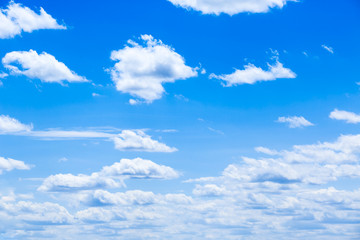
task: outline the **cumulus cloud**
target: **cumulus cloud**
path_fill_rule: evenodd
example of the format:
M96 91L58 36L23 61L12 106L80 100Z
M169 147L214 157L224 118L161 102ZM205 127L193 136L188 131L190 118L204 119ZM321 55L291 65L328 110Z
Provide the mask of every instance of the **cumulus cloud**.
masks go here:
M277 121L277 122L284 123L288 123L289 127L292 128L297 128L311 126L315 125L304 118L305 117L299 116L293 116L291 117L279 117Z
M336 109L335 109L330 113L329 117L332 119L338 120L342 120L346 122L347 123L351 123L355 124L360 122L360 115L357 114L352 112L344 111Z
M82 131L62 130L57 130L35 131L32 124L28 125L22 123L16 119L4 115L0 115L0 134L5 135L30 136L48 140L80 139L95 139L97 138L109 140L114 142L115 148L121 151L133 151L156 152L173 152L178 150L174 147L170 147L165 144L153 139L143 131L139 130L123 130L116 134L113 129L106 131L103 129L102 131L86 130Z
M10 0L10 2L6 9L0 9L0 39L11 38L24 32L30 33L36 30L45 29L66 29L66 27L57 23L57 21L42 8L40 8L40 12L39 14L35 12L29 8Z
M230 87L235 85L248 84L255 84L256 82L269 81L273 81L277 79L284 78L295 78L296 74L291 70L283 67L283 64L278 61L273 65L268 65L270 69L265 70L252 64L249 64L244 67L244 70L235 69L235 72L231 74L227 74L217 75L213 73L208 77L218 79L224 81L223 86Z
M0 115L0 134L12 133L21 132L28 132L32 130L33 126L31 125L27 125L20 122L17 119L9 117L10 116L4 115Z
M334 54L334 51L332 47L324 45L322 45L322 49L323 47L324 49L332 54Z
M0 173L1 175L3 171L11 171L15 169L20 170L29 170L30 168L30 166L26 164L22 161L16 160L9 158L0 157Z
M69 69L64 63L60 62L53 56L45 52L39 54L33 50L27 51L14 51L6 54L2 60L4 67L8 69L12 75L23 75L30 78L35 79L39 79L44 82L55 83L63 83L64 81L69 82L87 82L86 78L78 75L74 72Z
M193 9L202 12L202 14L213 14L218 15L222 13L229 14L227 15L232 15L245 12L254 13L264 13L269 12L271 8L283 8L287 2L295 1L297 0L225 0L221 1L215 0L167 0L175 5L181 7L188 9Z
M128 178L166 179L171 179L176 178L180 175L175 170L170 167L162 165L159 165L149 160L146 160L139 158L133 159L122 159L110 166L105 166L100 172L95 172L90 175L78 174L80 175L64 174L60 174L52 175L45 179L42 184L38 189L40 191L50 191L54 192L69 191L76 191L89 189L108 188L114 188L124 186L123 181Z
M128 130L124 130L119 134L113 138L115 144L115 148L119 150L147 151L148 152L173 152L178 150L174 147L170 147L164 144L152 139L142 131L139 130L135 131Z
M174 49L158 40L154 39L151 35L141 35L141 39L145 44L140 44L130 40L128 41L128 45L121 49L116 51L112 51L110 60L117 61L114 67L110 69L111 77L113 81L116 85L116 89L124 93L128 93L133 96L144 100L149 103L157 99L160 99L165 91L163 85L165 83L171 83L179 80L197 76L197 70L186 65L183 57L177 53L176 53ZM140 102L131 99L130 104L135 104Z

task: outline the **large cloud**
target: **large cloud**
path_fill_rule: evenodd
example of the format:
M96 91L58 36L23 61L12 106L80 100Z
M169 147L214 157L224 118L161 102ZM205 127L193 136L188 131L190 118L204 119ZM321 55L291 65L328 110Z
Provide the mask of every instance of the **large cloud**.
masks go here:
M71 174L59 174L50 176L44 180L42 185L37 189L41 191L77 191L79 190L105 188L103 187L111 188L124 186L123 180L130 178L166 179L178 178L179 174L169 166L159 165L149 160L146 160L139 158L134 159L122 159L110 166L105 166L101 171L92 173L91 175L80 174L75 176Z
M273 81L277 79L284 78L295 78L296 75L291 69L283 67L283 64L278 61L273 65L269 65L269 70L265 70L252 64L246 65L243 70L236 69L234 73L228 74L217 75L212 73L209 78L215 78L224 81L223 86L230 87L235 85L248 84L254 84L258 82L267 81Z
M139 44L130 40L128 41L129 45L122 49L111 52L111 59L114 61L118 61L113 68L110 69L112 79L116 85L117 90L124 93L128 93L133 96L144 100L149 103L157 99L160 99L165 91L162 84L174 82L181 79L186 79L197 75L196 69L187 66L183 57L177 53L176 53L174 49L158 40L154 39L151 35L142 35L140 40L144 41L144 44ZM129 103L133 104L137 102L133 100Z
M82 77L78 75L74 72L69 69L64 63L60 62L53 56L45 52L39 54L33 50L28 51L14 51L6 54L2 60L3 65L9 70L10 70L10 74L17 75L24 75L30 78L39 79L44 82L50 82L63 83L64 81L71 82L87 82L86 78Z
M167 0L176 5L188 9L193 9L197 11L201 11L204 14L213 14L218 15L222 13L229 14L227 15L232 15L244 12L257 13L263 13L267 12L272 8L283 8L287 2L295 1L297 0L220 0L222 1L216 0Z
M10 1L9 5L4 9L0 9L0 39L8 38L12 38L17 35L21 34L22 32L26 32L30 33L35 30L44 29L66 29L66 27L57 23L57 22L51 15L47 14L43 8L40 8L40 13L38 14L33 11L27 7L21 5Z

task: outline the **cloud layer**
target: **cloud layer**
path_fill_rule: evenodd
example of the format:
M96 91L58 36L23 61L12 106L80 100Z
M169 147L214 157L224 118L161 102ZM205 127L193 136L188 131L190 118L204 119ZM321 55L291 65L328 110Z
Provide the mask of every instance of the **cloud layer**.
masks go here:
M12 0L5 9L0 9L0 39L12 38L16 36L21 34L22 32L26 32L30 33L36 30L45 29L66 29L66 27L58 24L56 20L50 15L41 7L39 15L27 7L20 5L22 4L14 3Z
M183 57L177 53L176 53L174 49L158 40L154 39L151 35L141 35L141 39L145 44L140 44L130 40L128 41L129 45L122 49L111 52L111 60L117 61L114 67L110 69L111 77L116 86L117 90L124 93L128 93L133 96L144 100L149 103L157 99L160 99L165 91L162 84L175 82L177 80L185 79L197 76L197 70L188 66L187 66ZM133 100L129 103L136 104L136 100Z
M244 12L255 13L264 13L268 12L272 8L283 8L287 2L295 1L297 0L225 0L221 1L215 0L167 0L175 5L181 7L188 9L193 9L202 12L202 14L213 14L218 15L222 13L229 14L227 15L232 15Z

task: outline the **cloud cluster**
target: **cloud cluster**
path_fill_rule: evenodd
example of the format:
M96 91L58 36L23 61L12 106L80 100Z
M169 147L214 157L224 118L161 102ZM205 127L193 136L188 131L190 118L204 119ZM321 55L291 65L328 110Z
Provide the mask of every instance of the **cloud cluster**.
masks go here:
M277 122L284 123L288 123L289 127L292 128L297 128L311 126L315 125L304 118L305 117L299 116L293 116L291 117L279 117L277 121Z
M60 62L53 56L45 52L39 54L33 50L27 51L14 51L6 54L2 60L4 67L9 70L11 75L23 75L27 77L35 79L39 79L44 82L54 83L53 82L59 83L63 83L64 81L71 82L87 82L86 78L82 77L78 75L74 72L69 69L64 63Z
M168 0L174 5L188 9L193 9L199 11L203 14L213 14L218 15L224 13L230 15L234 15L240 13L246 12L251 13L264 13L268 12L272 8L283 8L287 2L295 1L297 0L224 0L220 1L216 0Z
M254 84L258 82L267 81L273 81L277 79L284 78L295 78L296 74L288 68L284 68L282 63L278 61L273 65L269 65L269 70L265 70L252 64L246 65L243 70L236 69L234 73L228 74L217 75L213 73L210 76L210 78L220 79L220 80L224 81L223 86L230 87L235 85L248 84Z
M139 158L133 159L122 159L110 166L105 166L100 172L95 172L90 175L78 174L80 175L63 174L52 175L45 179L42 184L38 189L40 191L48 191L52 192L65 191L75 191L91 189L108 188L115 188L124 186L123 180L130 178L160 179L169 179L176 178L180 175L170 167L162 165L159 165L149 160L146 160Z
M66 29L65 25L59 25L55 19L50 15L41 7L39 15L32 10L13 1L11 1L8 6L4 9L0 9L0 39L12 38L24 32L30 33L36 30L45 29Z
M165 83L171 83L179 80L197 76L197 70L186 65L183 57L177 53L176 53L174 49L158 40L154 39L151 35L141 35L141 39L145 44L140 44L130 40L128 41L129 45L124 48L111 53L111 60L117 61L114 67L110 69L111 77L116 86L117 90L124 93L128 93L133 96L144 100L149 103L157 99L160 99L165 91L163 85ZM131 100L130 104L136 104L137 100Z

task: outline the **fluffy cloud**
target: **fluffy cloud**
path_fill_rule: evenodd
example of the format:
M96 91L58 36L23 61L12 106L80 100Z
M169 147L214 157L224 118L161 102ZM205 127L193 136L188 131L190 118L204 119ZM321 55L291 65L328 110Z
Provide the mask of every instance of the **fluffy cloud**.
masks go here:
M5 115L0 115L0 134L12 133L21 132L28 132L32 130L32 125L27 125L20 122L18 120Z
M185 79L196 76L198 75L196 69L185 65L185 61L182 56L175 52L175 50L169 46L162 43L162 41L154 39L151 35L141 35L141 39L145 44L139 44L130 40L128 41L129 45L122 49L111 52L111 60L118 61L113 68L110 69L111 77L116 86L117 90L124 93L128 93L133 96L144 100L149 103L157 99L160 99L165 91L162 84L175 82L176 80ZM135 104L137 100L131 100L130 103Z
M22 161L16 160L9 158L7 159L3 157L0 157L0 174L4 171L11 171L15 169L20 170L29 170L30 168L30 166L26 164Z
M33 126L24 124L17 120L8 116L2 115L0 117L0 134L7 135L30 136L48 140L61 139L92 139L99 138L113 141L116 149L123 151L133 151L156 152L173 152L178 150L174 147L170 147L165 144L155 140L140 130L123 130L119 133L114 133L113 129L106 131L104 129L101 131L72 131L56 130L38 131L32 130Z
M87 82L86 78L79 76L74 72L69 69L64 63L60 62L53 56L45 52L39 54L33 50L28 51L14 51L6 54L2 60L2 62L6 68L10 71L10 74L17 75L22 75L26 76L30 78L39 79L44 82L54 83L53 82L59 83L63 83L64 81L71 82Z
M268 12L272 8L283 8L287 2L295 1L297 0L225 0L221 1L215 0L167 0L176 5L188 9L193 9L201 12L204 14L213 14L218 15L222 13L229 14L227 15L232 15L244 12L257 13L264 13Z
M266 81L271 81L282 78L295 78L296 74L289 69L283 67L283 64L278 61L273 65L269 65L269 70L265 70L252 64L249 64L244 67L244 70L240 70L236 69L234 73L230 74L226 74L218 75L212 73L209 78L215 78L224 81L223 85L227 87L243 84L253 84L257 82Z
M112 188L124 186L123 180L130 178L166 179L178 178L179 174L169 166L159 165L149 160L145 160L140 158L135 159L122 159L110 166L106 166L99 172L95 172L90 175L78 174L80 175L64 174L59 174L50 176L44 180L42 184L38 189L40 191L51 191L55 192L60 191L75 191L89 189L94 189L107 187L108 188Z
M23 6L20 4L15 3L12 0L5 9L0 9L0 39L11 38L24 32L30 33L35 30L46 29L66 29L66 27L57 23L57 22L51 15L47 14L43 8L40 8L40 13L38 14L33 11L27 7Z
M315 125L304 118L305 117L299 116L301 117L295 116L291 116L293 117L279 117L277 121L277 122L284 123L288 123L290 128L297 128L311 126Z
M119 134L113 138L115 144L115 148L119 150L131 150L136 151L159 152L172 152L177 151L177 149L166 145L155 140L151 139L151 137L147 135L142 131L139 130L135 131L128 130L124 130Z
M346 123L351 123L355 124L360 122L360 115L353 113L354 112L343 111L336 109L335 110L331 112L329 116L331 119L340 120L346 121Z

